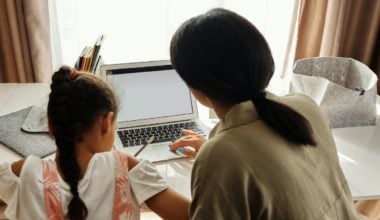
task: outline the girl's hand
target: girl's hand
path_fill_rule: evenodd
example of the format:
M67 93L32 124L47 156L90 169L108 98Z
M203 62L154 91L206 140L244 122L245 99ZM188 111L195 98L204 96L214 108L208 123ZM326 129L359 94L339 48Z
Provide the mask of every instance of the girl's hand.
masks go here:
M191 130L185 130L180 131L187 136L185 136L180 138L175 141L171 144L170 145L170 149L173 151L177 151L177 150L186 155L190 157L195 157L200 148L206 141L206 139L200 134Z

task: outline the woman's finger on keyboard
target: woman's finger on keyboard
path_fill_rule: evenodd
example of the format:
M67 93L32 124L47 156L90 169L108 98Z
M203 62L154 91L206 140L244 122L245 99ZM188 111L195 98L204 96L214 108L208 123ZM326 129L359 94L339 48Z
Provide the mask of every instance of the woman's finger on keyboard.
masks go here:
M169 145L171 150L174 151L175 151L179 148L181 148L187 146L192 146L196 144L195 140L193 138L183 137L179 139L178 139Z
M179 152L180 152L180 153L185 155L189 157L195 157L197 153L198 152L194 149L190 147L182 147L184 148L180 148L176 151Z
M182 133L186 135L198 135L198 133L192 130L184 129L182 129L181 132Z
M182 137L170 144L170 148L172 151L176 151L179 148L189 146L195 149L196 153L202 145L206 140L203 136L199 135L190 135L188 136Z

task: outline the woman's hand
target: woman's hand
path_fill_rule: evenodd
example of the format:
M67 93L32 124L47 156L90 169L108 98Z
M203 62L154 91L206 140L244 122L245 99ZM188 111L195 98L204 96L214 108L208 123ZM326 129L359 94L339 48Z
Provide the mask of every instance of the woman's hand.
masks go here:
M206 139L200 134L191 130L182 130L181 132L187 136L185 136L180 138L175 141L171 144L170 145L170 149L173 151L179 150L182 153L190 157L195 157L200 148L206 141Z

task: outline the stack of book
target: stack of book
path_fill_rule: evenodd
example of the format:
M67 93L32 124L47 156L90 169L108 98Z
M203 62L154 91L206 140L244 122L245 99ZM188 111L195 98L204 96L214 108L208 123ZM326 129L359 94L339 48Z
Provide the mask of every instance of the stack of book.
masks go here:
M94 45L95 46L86 46L82 51L76 63L75 64L75 68L78 70L93 73L97 70L100 63L101 57L100 53L99 53L104 37L102 33L97 39Z

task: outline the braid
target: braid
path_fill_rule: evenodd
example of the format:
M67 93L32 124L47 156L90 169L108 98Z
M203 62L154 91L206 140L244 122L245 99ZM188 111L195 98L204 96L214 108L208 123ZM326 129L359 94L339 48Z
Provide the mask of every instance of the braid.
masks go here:
M72 92L70 86L71 80L70 75L70 70L62 68L54 74L51 89L51 93L49 97L49 103L48 110L49 120L53 125L53 136L55 137L55 141L58 148L58 164L64 176L64 180L70 185L70 190L73 196L73 197L68 206L68 217L71 219L85 219L88 213L87 207L83 201L79 196L78 189L78 183L80 179L80 169L76 158L75 147L75 130L74 123L71 123L74 118L71 112L71 108L72 104L70 100L70 95ZM60 108L54 108L56 106Z
M78 183L80 179L80 170L75 154L75 146L73 141L67 140L70 138L65 138L64 133L58 135L55 131L54 135L61 138L56 138L56 142L57 146L64 146L66 150L60 150L59 157L59 165L61 169L64 174L64 178L70 186L70 190L73 196L73 197L68 207L69 213L69 219L84 219L87 215L88 211L86 206L79 196L78 189Z

